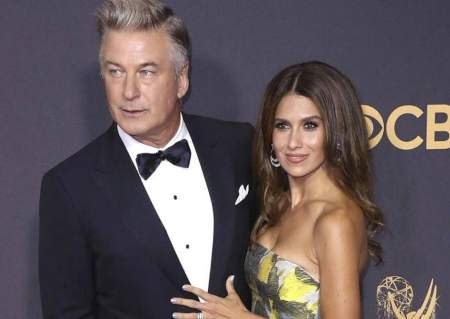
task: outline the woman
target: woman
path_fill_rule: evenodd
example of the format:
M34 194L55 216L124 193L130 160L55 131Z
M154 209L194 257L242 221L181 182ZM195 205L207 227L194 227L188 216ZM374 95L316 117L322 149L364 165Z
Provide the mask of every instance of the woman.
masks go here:
M369 254L377 262L381 261L381 246L372 238L383 226L383 215L371 200L371 183L367 132L360 104L354 88L349 79L333 67L324 63L314 61L286 67L269 84L266 90L257 126L255 148L255 162L256 174L260 179L261 213L252 234L252 245L248 252L245 265L248 284L252 291L252 313L245 309L234 290L231 276L226 283L229 295L225 298L220 298L190 286L183 287L201 298L206 302L175 298L170 301L200 310L200 314L174 314L174 318L250 318L300 318L344 319L359 318L361 311L359 281L360 274L367 262Z

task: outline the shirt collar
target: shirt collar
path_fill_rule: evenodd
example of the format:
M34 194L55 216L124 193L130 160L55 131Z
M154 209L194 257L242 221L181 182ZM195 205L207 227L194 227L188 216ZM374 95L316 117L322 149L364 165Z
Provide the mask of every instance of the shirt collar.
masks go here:
M118 125L117 126L118 133L128 152L133 161L135 160L137 155L141 153L156 153L160 150L164 150L171 146L177 142L188 137L188 133L186 125L183 119L183 115L180 113L180 124L177 131L170 141L162 148L158 148L150 146L151 145L144 144L138 141L130 135L128 134Z

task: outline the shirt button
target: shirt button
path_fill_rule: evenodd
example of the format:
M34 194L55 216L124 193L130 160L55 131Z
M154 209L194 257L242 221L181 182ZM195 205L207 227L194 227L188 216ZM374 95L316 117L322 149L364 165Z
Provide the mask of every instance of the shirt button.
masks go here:
M187 248L185 249L187 249L191 248L190 247L189 243L188 245L187 243L185 247Z
M178 196L177 195L173 195L173 199L176 200L178 199Z

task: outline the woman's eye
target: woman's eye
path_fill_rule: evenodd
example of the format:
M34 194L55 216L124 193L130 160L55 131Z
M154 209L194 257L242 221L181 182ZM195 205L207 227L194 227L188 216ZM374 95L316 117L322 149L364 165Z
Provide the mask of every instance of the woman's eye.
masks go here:
M314 122L310 121L309 121L305 123L304 126L305 129L310 130L317 128L318 124Z
M280 129L285 129L289 128L289 125L287 123L283 122L278 122L276 123L275 124L275 128Z

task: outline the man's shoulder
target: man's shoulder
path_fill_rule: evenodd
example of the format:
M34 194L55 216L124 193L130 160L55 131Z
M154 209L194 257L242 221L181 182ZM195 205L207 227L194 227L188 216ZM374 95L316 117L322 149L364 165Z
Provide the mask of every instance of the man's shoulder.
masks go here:
M110 127L108 130L83 147L79 150L50 169L45 175L57 175L61 177L67 175L75 177L79 174L84 173L94 168L98 159L98 154L106 147L107 141L110 137L114 128Z
M214 136L220 138L221 140L225 140L229 139L233 140L237 138L251 139L253 135L254 131L253 127L250 123L224 120L208 117L198 115L188 114L183 113L183 117L190 131L194 129L202 132L202 135L205 134L209 136Z

